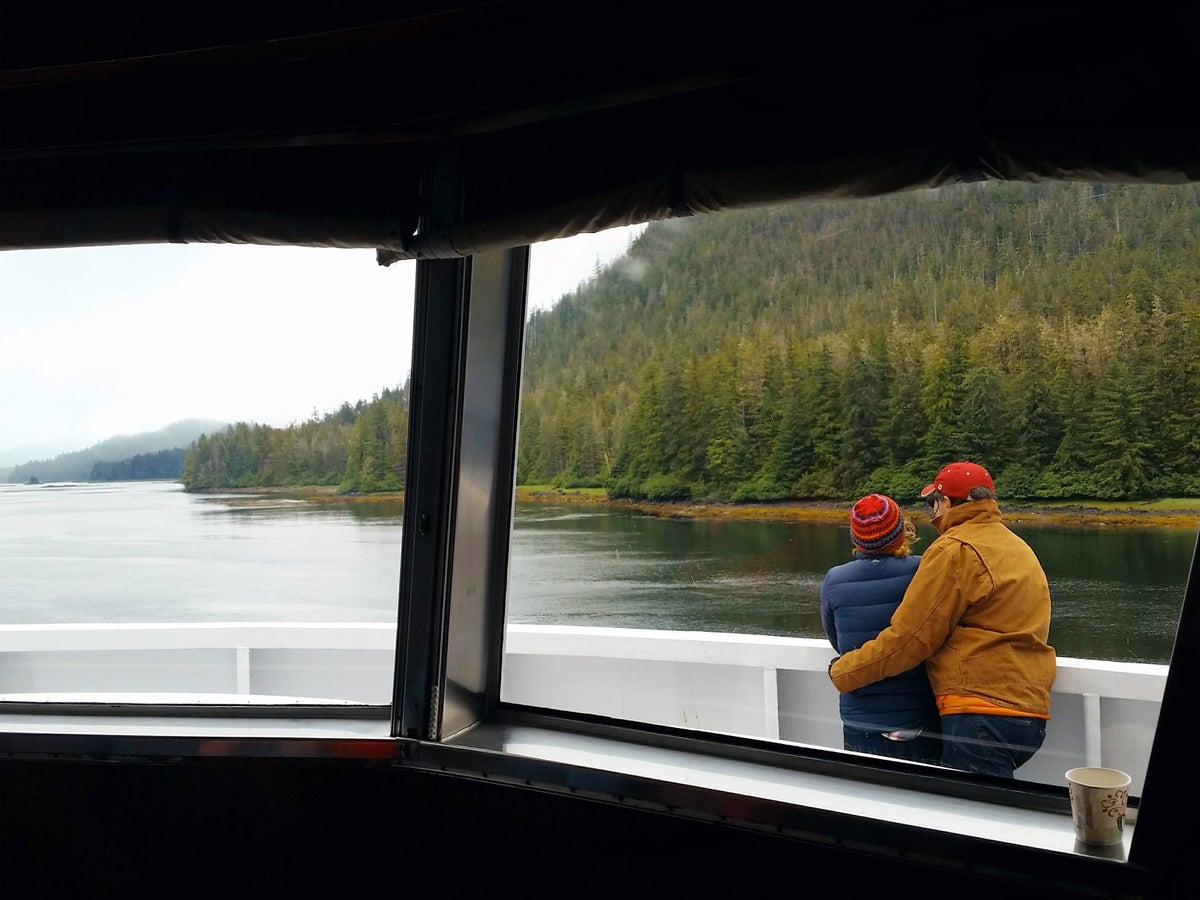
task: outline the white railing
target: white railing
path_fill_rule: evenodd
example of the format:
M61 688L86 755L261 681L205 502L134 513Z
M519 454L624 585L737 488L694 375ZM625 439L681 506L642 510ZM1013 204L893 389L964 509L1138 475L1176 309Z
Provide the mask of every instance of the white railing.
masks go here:
M842 747L836 694L825 673L832 651L824 640L750 635L558 626L511 625L507 630L502 695L503 701L712 732L829 747ZM0 701L85 700L163 702L179 697L248 702L387 704L391 699L395 627L385 623L230 623L183 625L76 625L0 626ZM1046 743L1018 775L1021 779L1059 784L1066 769L1079 765L1106 765L1131 773L1134 793L1140 795L1166 677L1167 666L1060 658Z

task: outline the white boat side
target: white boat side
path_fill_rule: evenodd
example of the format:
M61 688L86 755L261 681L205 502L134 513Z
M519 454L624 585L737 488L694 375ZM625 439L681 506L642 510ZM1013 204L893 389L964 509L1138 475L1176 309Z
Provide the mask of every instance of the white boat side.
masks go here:
M842 747L836 694L825 673L833 651L823 639L569 626L509 625L506 634L502 697L505 702L573 711L645 723L821 747ZM202 624L73 624L0 626L0 701L172 702L182 697L216 702L390 704L394 661L395 627L388 623L206 623ZM1045 745L1016 775L1019 779L1059 785L1066 770L1079 765L1102 765L1127 771L1133 778L1131 793L1140 796L1169 667L1060 657Z

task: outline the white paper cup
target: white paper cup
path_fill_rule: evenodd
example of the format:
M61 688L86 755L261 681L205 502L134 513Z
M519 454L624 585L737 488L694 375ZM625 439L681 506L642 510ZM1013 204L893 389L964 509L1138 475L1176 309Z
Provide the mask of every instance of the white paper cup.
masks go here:
M1082 843L1099 846L1110 846L1122 843L1128 792L1132 777L1122 771L1099 767L1078 767L1066 772L1076 839Z

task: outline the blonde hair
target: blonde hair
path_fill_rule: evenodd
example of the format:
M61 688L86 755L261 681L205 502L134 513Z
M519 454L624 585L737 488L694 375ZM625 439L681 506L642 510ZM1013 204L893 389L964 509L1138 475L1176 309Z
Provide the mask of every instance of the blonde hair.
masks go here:
M914 524L910 518L904 517L903 530L904 534L903 538L897 547L890 555L898 557L905 557L911 554L912 550L912 545L920 540Z

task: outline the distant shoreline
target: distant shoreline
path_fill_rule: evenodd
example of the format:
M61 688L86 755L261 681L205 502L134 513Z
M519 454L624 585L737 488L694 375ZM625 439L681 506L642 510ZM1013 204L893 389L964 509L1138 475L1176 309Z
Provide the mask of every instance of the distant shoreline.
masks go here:
M519 486L516 491L517 503L568 504L590 504L667 518L708 519L732 519L747 521L846 522L850 502L830 501L793 501L759 504L684 502L674 503L609 499L602 489L558 489L545 486ZM1073 527L1109 527L1200 528L1200 498L1135 502L1083 500L1049 502L1042 504L1000 501L1000 507L1006 521L1012 524L1031 524ZM403 502L403 493L341 494L332 486L245 488L195 491L203 495L246 495L246 505L253 503L253 495L265 495L330 504ZM924 507L905 503L904 510L919 522L928 522Z
M646 500L609 500L601 490L562 490L545 487L526 488L517 487L517 503L594 503L670 518L731 518L751 522L845 522L850 512L850 503L837 500L791 500L787 502L754 504L732 503L653 503ZM1105 500L1077 500L1039 504L1001 502L1000 507L1005 520L1010 523L1053 524L1060 526L1092 526L1172 528L1200 529L1200 499L1149 500L1140 503ZM905 511L919 521L929 522L924 506L905 504Z
M597 503L650 515L674 518L717 518L753 521L846 522L849 514L850 501L790 501L771 504L755 504L684 502L674 503L620 500L610 500L601 492L572 491L547 488L517 488L517 502L566 503ZM1002 513L1008 523L1078 526L1181 528L1193 530L1200 528L1200 499L1134 502L1086 501L1067 501L1039 504L999 502ZM918 521L928 522L925 507L908 504L903 508Z

